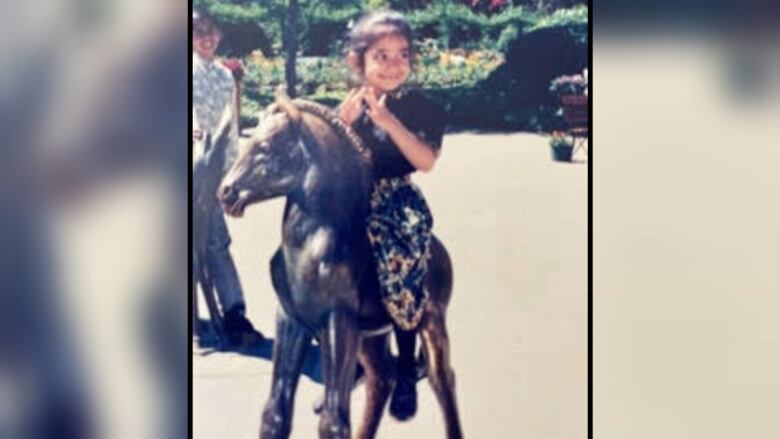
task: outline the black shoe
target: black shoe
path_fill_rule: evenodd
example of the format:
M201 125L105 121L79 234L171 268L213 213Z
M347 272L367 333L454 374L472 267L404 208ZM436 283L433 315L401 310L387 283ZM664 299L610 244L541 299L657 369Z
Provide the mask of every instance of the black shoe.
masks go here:
M404 373L399 375L393 392L389 410L391 415L399 421L406 421L415 415L417 410L416 376Z
M233 347L246 347L260 342L264 340L264 336L254 328L250 321L245 317L241 309L234 307L225 314L223 321L223 328L228 340L229 345Z

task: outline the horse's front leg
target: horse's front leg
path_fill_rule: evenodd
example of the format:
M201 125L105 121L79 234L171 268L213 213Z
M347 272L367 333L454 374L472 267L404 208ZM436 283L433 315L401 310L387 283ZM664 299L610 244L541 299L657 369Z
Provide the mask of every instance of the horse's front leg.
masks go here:
M358 324L355 317L345 310L334 310L328 318L328 322L320 336L320 343L322 355L322 364L325 389L325 400L319 426L319 433L320 439L350 439L350 397L356 369L359 334Z
M280 308L277 313L276 334L273 355L273 378L271 393L262 415L262 424L260 434L260 439L286 439L290 436L293 413L294 399L305 355L311 343L311 337L303 326L288 315Z

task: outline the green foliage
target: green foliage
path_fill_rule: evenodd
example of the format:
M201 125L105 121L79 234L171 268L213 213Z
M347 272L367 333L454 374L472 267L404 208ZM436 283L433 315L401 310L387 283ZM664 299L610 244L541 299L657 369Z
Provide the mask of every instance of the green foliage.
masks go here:
M419 45L419 53L414 67L414 71L411 82L424 87L434 86L443 87L473 86L484 79L503 62L503 57L500 53L488 50L468 51L461 49L450 50L441 50L435 40L427 40Z
M534 14L521 7L509 8L500 13L489 16L474 12L467 5L441 0L435 0L427 8L410 12L407 16L419 38L426 39L435 39L445 48L482 48L499 49L496 43L505 32L509 33L524 29L534 21Z
M513 0L514 4L528 7L541 12L549 12L564 8L570 8L577 5L584 4L588 4L587 0Z
M366 9L374 10L379 9L389 9L392 7L389 0L366 0L365 3Z
M274 51L281 34L281 22L286 2L285 0L265 0L261 2L235 0L231 1L221 0L194 0L193 4L195 8L207 11L214 16L223 31L223 37L218 53L228 56L245 56L257 49L262 50L267 55L271 55Z
M541 15L535 24L528 30L530 31L546 27L573 25L584 23L587 23L588 17L588 9L587 5L579 5L574 7L565 9L559 9L548 15Z
M464 128L505 129L547 132L561 129L563 121L558 100L549 90L550 82L557 77L581 72L587 65L588 44L587 39L587 9L576 8L572 10L555 13L552 17L540 16L527 32L519 32L512 38L507 30L503 50L505 62L490 73L488 77L465 89L442 89L432 91L450 112L452 125Z
M430 2L430 0L387 0L388 6L391 9L399 11L404 12L412 10L424 9Z
M568 137L562 132L554 132L550 137L548 142L552 149L567 149L572 148L574 143L572 139Z
M506 51L510 41L520 34L541 28L585 24L584 31L578 31L576 36L582 40L587 38L587 6L582 5L548 14L525 5L502 8L499 13L485 14L476 12L466 3L450 0L313 0L301 2L301 17L300 47L302 56L321 56L336 55L345 35L347 23L369 9L387 7L405 12L419 39L435 39L442 48L488 49ZM265 55L270 55L281 48L281 30L287 0L264 0L260 2L245 0L194 0L194 6L207 9L221 22L225 35L220 53L232 56L244 56L259 48Z
M495 44L496 49L502 52L504 52L508 49L509 45L513 40L517 39L520 33L520 30L518 26L513 24L509 24L501 32Z
M336 55L347 31L347 24L361 14L362 8L359 2L352 2L356 4L344 4L339 9L321 2L313 2L307 6L303 8L302 15L301 48L303 56L321 56Z
M527 30L530 32L547 28L566 28L579 44L587 44L588 34L588 9L587 5L579 5L572 8L566 9L559 9L548 15L541 15L535 23Z
M341 58L312 57L300 59L299 70L301 72L300 85L300 90L301 95L310 96L338 96L343 97L347 90L347 81L348 73L346 65Z
M347 67L341 58L329 57L303 57L298 59L297 69L298 73L298 96L329 105L337 105L345 95L347 90ZM242 110L242 126L250 126L257 123L257 111L273 102L276 87L284 82L284 62L283 58L268 59L257 53L245 59L245 75L242 81L242 102L246 110Z
M309 0L301 2L300 53L297 66L299 96L329 105L337 105L346 93L348 74L339 51L348 23L370 7L388 7L405 12L417 34L418 52L412 81L448 110L451 126L460 129L486 129L544 131L548 132L560 129L562 122L559 104L549 90L551 80L559 76L579 73L587 66L588 40L588 7L581 5L548 13L538 7L543 1L514 1L499 12L487 14L476 12L461 2L450 0ZM244 126L257 124L257 113L273 101L274 88L284 81L284 62L281 56L281 26L287 0L195 0L195 6L204 5L221 22L225 35L220 53L242 56L245 68L242 90L242 122ZM264 37L246 37L259 29Z

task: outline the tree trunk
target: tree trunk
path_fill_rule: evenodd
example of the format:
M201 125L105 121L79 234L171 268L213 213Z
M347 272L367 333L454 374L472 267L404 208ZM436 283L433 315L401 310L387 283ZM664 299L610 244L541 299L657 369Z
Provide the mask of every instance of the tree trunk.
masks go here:
M299 43L299 37L300 27L299 23L300 17L300 8L298 0L289 0L283 31L284 33L283 44L286 55L285 70L285 77L287 90L287 94L292 98L296 97L296 85L297 81L296 68L296 59Z

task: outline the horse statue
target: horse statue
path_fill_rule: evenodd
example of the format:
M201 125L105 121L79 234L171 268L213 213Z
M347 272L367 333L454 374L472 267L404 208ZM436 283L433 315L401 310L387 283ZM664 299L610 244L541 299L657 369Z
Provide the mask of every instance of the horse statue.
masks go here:
M192 146L193 155L192 166L192 240L193 254L191 280L192 280L191 303L193 323L193 335L198 335L199 312L198 307L198 284L205 298L213 332L217 337L218 346L223 347L228 343L223 330L220 311L216 299L216 293L205 260L210 221L213 210L218 204L216 194L227 163L227 149L230 139L231 119L226 111L222 116L215 135L207 131L201 139L194 142Z
M391 321L381 301L375 263L366 233L366 219L370 209L369 198L372 188L372 165L370 152L353 131L342 123L331 108L303 100L292 101L281 92L261 116L261 122L222 182L217 194L226 213L240 218L248 205L280 196L286 196L281 245L270 262L272 282L280 303L277 313L271 393L262 414L261 439L287 439L291 432L294 398L304 356L314 337L319 342L325 395L319 425L319 438L324 439L351 439L350 400L358 360L364 369L367 399L363 419L356 437L363 439L374 437L394 384L395 364L389 348ZM454 373L450 365L449 342L445 320L446 308L451 296L452 282L451 261L442 243L434 237L426 285L431 296L419 327L428 379L443 411L448 439L462 438L462 434L456 402Z

